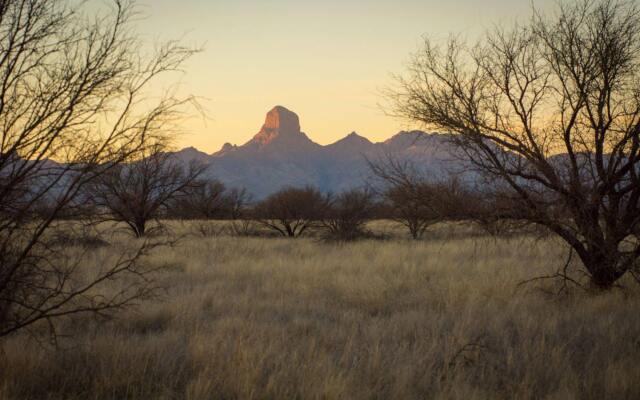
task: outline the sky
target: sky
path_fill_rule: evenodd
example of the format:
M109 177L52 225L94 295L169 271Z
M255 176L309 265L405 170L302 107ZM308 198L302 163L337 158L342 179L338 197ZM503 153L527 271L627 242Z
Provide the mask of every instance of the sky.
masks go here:
M136 28L146 42L153 43L176 39L204 50L187 62L184 74L176 77L178 94L198 96L206 116L196 113L184 121L184 133L176 143L177 148L192 146L208 153L216 151L226 142L242 145L261 128L266 113L275 105L285 106L299 115L302 129L313 140L321 144L329 144L354 131L374 141L385 140L399 131L420 127L407 121L398 120L385 114L380 90L393 83L391 74L402 74L411 53L419 49L424 36L444 41L452 32L473 41L484 31L497 24L509 25L517 21L527 21L533 5L542 10L549 9L557 0L334 0L316 1L296 0L138 0L143 17Z

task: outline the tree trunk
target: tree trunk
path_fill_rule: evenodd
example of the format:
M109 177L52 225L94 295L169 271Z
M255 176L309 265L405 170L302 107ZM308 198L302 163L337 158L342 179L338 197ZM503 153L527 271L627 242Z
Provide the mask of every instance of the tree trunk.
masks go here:
M409 227L410 233L413 240L418 240L419 238L419 228L418 224L414 221L409 221L408 225Z
M136 221L135 226L135 234L137 238L139 238L144 237L146 229L146 221L142 220L138 221Z
M592 259L586 262L582 260L591 278L590 283L592 288L602 290L607 290L613 287L616 281L622 277L627 272L628 268L622 267L614 255L607 257L601 256L592 258Z
M285 226L287 235L285 236L291 237L295 237L295 233L294 231L289 224L286 224Z

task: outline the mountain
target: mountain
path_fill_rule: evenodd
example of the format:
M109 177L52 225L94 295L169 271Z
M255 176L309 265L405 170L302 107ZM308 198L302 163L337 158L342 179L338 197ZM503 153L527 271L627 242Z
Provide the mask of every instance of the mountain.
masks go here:
M255 149L266 151L283 150L287 152L313 151L320 148L321 146L313 142L301 131L300 126L299 117L293 112L281 106L277 106L267 113L265 121L260 131L248 142L242 148Z
M187 147L177 152L173 153L174 157L175 157L182 162L187 163L195 162L198 163L208 163L210 160L210 156L204 152L200 151L193 147Z
M367 160L375 160L388 154L401 159L410 159L416 161L430 173L442 175L451 163L450 148L445 135L425 133L421 131L401 132L383 142L374 143L354 132L334 143L324 146L315 143L301 130L299 116L282 106L276 106L267 113L263 126L253 138L244 144L238 146L227 143L218 151L209 155L192 148L186 148L176 153L179 159L188 162L196 161L207 164L206 177L220 180L232 187L245 187L259 199L286 186L314 185L325 191L335 192L363 185L370 176Z
M366 138L359 135L355 132L352 132L344 138L326 146L324 148L327 153L335 157L358 157L364 153L368 153L374 150L376 146Z

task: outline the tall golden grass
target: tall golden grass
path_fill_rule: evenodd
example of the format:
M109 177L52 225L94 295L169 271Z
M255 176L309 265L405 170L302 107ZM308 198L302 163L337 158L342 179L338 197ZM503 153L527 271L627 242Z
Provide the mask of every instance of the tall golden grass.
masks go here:
M90 318L63 323L62 330L71 336L56 348L38 345L27 335L13 336L4 342L0 366L0 399L360 399L640 399L640 291L630 279L622 281L623 288L600 294L573 290L561 297L547 293L558 285L545 280L518 287L520 281L554 271L564 263L567 248L552 238L515 237L498 240L481 236L444 234L451 229L441 226L419 243L401 239L364 241L341 245L325 243L312 238L294 239L187 236L176 247L159 249L149 261L169 268L160 278L167 290L161 300L142 304L108 321ZM93 264L108 261L132 240L123 237L91 254ZM178 230L191 230L188 223Z

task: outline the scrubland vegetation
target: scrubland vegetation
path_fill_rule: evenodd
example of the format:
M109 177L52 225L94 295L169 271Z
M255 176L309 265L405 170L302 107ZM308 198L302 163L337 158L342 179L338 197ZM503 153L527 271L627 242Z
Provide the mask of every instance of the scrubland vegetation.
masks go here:
M573 287L557 296L558 280L544 280L518 286L518 282L562 268L568 252L560 240L522 235L497 239L484 235L468 224L441 224L430 228L422 241L409 240L405 229L395 223L377 220L368 226L373 232L386 233L387 239L337 244L316 238L238 237L225 234L222 222L211 222L210 236L203 236L200 222L170 223L166 237L180 238L173 247L158 248L145 262L163 268L158 281L166 290L156 299L108 318L88 317L60 321L58 349L44 343L40 347L26 331L3 341L0 368L1 399L116 399L185 398L189 399L312 398L341 399L400 398L480 398L618 399L640 397L638 287L629 276L620 282L621 287L604 292L591 292ZM104 235L107 245L92 243L83 268L91 269L113 262L124 249L134 245L129 234ZM69 252L80 252L78 245Z
M175 159L170 147L195 100L192 96L149 96L158 77L176 73L198 50L170 40L146 55L134 27L138 15L134 0L116 0L97 10L49 0L13 0L0 3L0 384L0 399L530 399L640 399L640 239L640 8L632 1L584 0L559 4L555 14L534 13L528 24L488 32L472 45L453 37L445 44L427 40L389 94L394 114L444 134L463 170L438 176L428 172L419 160L369 159L373 182L358 182L336 194L313 187L275 187L266 198L252 198L251 188L231 187L202 175L212 165Z

